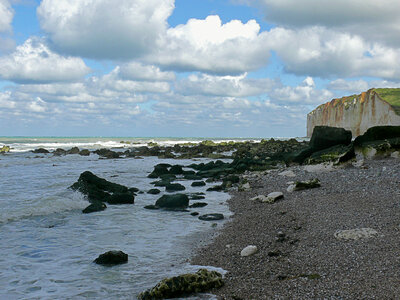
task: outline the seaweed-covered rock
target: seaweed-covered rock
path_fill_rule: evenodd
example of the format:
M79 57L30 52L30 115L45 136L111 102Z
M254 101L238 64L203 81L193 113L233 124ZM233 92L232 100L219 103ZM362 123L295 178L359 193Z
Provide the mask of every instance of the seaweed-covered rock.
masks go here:
M191 186L194 187L201 187L206 185L207 184L203 181L194 181L196 182L192 182Z
M214 288L219 288L223 286L223 282L221 274L215 271L209 271L205 269L201 269L194 274L186 274L164 279L152 288L138 295L138 299L144 300L157 299L161 299L174 298L184 296L188 294L195 293L205 292L210 290Z
M105 210L107 207L104 203L99 201L96 201L92 203L82 211L85 214L101 211Z
M175 175L179 175L183 174L184 171L183 170L181 165L175 165L171 166L171 167L169 171L170 173Z
M157 200L155 204L157 206L161 208L172 209L176 209L187 208L189 204L189 199L187 195L183 194L174 194L172 195L164 195Z
M178 183L170 183L165 186L167 192L169 192L182 191L186 189L184 186Z
M128 260L128 255L125 253L121 251L109 251L107 252L102 254L93 261L97 264L106 265L110 266L115 265L126 263Z
M208 203L202 202L196 202L192 204L188 207L193 208L199 208L204 207L208 205Z
M82 149L79 153L79 155L84 156L90 156L90 151L87 149Z
M37 148L39 149L32 150L32 153L39 154L47 154L50 152L46 149L42 148Z
M153 172L148 175L148 178L157 178L164 174L169 174L169 172L168 168L172 166L168 164L159 164L155 166Z
M320 183L320 181L316 178L308 181L298 181L295 183L294 190L298 191L301 190L316 188L321 186Z
M362 146L363 144L375 141L388 139L399 138L400 138L400 126L376 126L370 128L362 135L357 137L354 141L354 145L357 146Z
M109 159L119 158L120 157L120 153L110 150L111 149L102 148L97 150L93 152L101 157L103 157ZM79 154L79 151L78 152Z
M0 153L5 153L10 152L10 147L5 145L4 146L0 148Z
M74 147L72 148L66 152L68 153L66 154L79 154L80 151L78 147Z
M211 187L206 190L209 191L218 191L218 192L223 190L225 188L221 185L217 185L212 187Z
M57 149L53 151L53 155L58 156L62 156L67 154L67 151L61 148L57 148Z
M155 195L160 193L161 191L158 189L151 189L146 193L150 194Z
M106 202L113 205L118 204L133 204L134 202L134 195L131 193L127 192L125 193L115 193L111 195L107 198Z

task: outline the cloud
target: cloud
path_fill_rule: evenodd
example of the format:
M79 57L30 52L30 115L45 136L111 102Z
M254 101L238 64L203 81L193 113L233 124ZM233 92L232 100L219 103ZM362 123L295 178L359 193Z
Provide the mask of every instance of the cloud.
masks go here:
M283 61L285 70L290 73L304 76L305 75L321 77L332 77L336 76L345 77L359 77L363 76L378 77L389 79L400 78L400 67L398 63L400 56L400 50L387 47L381 44L368 42L358 36L338 32L321 27L312 27L298 30L294 30L278 27L268 32L268 37L269 49L274 50Z
M156 50L144 59L147 61L158 64L165 68L183 71L198 71L221 75L235 75L260 68L267 64L269 56L269 52L266 48L266 42L263 34L260 33L260 26L255 20L251 20L244 24L238 20L233 20L223 25L219 16L208 16L205 20L191 19L185 24L168 29L165 37L160 40Z
M159 67L152 65L144 65L138 62L132 62L123 64L119 67L118 71L120 74L121 78L130 80L147 81L170 81L175 80L175 74L172 72L165 72L161 71Z
M174 8L174 0L119 0L117 5L114 0L43 0L38 8L37 12L42 29L49 34L51 40L57 49L71 55L99 59L128 59L138 57L154 48L160 35L164 33L167 27L167 18L171 15Z
M259 79L255 79L247 78L247 73L237 76L218 76L203 74L195 74L188 76L188 78L178 81L175 85L176 91L184 95L204 95L213 96L236 97L246 97L264 94L270 91L280 83L275 80L267 78Z
M11 109L16 107L16 103L15 102L11 100L11 92L8 91L4 92L5 93L0 92L0 108L5 109Z
M357 80L348 80L339 78L328 83L328 89L342 92L342 95L344 91L349 94L358 94L372 88L398 88L400 84L399 82L382 80L365 80L361 79Z
M10 5L9 1L5 0L0 0L0 33L3 32L7 32L11 31L11 24L14 14L14 12Z
M382 42L388 45L400 47L400 6L398 0L383 0L379 1L371 0L338 0L334 1L326 0L252 0L245 0L248 4L260 6L265 14L267 21L281 26L293 28L319 26L359 35L368 40L373 42L377 41Z
M42 40L37 38L30 38L22 45L18 46L14 52L6 56L0 57L0 78L20 83L34 83L49 82L70 81L79 80L91 71L85 64L82 59L73 57L63 57L49 50Z

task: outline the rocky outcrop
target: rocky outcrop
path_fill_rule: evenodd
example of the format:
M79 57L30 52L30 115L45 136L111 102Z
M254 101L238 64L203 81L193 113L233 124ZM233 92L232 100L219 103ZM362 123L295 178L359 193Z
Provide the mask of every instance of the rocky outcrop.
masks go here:
M96 262L94 263L109 266L111 266L126 263L128 260L128 255L125 253L121 251L117 251L113 250L115 251L109 251L100 255L98 255L100 256L93 261Z
M354 138L366 132L368 128L375 126L390 125L400 125L400 89L371 89L366 92L364 92L359 95L354 95L333 100L321 105L307 115L307 136L311 137L313 131L316 126L322 126L341 127L351 131Z

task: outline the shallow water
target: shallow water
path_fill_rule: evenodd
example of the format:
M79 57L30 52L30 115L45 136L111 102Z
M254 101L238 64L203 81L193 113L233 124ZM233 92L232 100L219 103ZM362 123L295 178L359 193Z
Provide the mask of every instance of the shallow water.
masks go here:
M0 299L135 299L138 293L154 285L163 278L195 270L199 267L189 265L188 260L195 246L186 241L192 237L211 230L218 230L222 222L215 228L211 228L211 223L198 220L187 212L174 212L146 210L144 206L155 202L162 195L139 194L135 199L135 205L108 205L106 211L84 215L80 211L89 204L80 194L67 188L75 182L83 171L89 170L99 176L120 184L146 191L153 187L146 175L151 172L155 164L163 162L186 165L194 162L190 160L160 160L156 158L103 160L96 155L85 157L77 155L58 156L33 154L29 152L15 152L0 156L0 231ZM201 214L219 212L228 217L230 213L225 202L229 197L226 193L208 192L204 201L210 203L206 207L193 210ZM99 254L112 249L125 251L129 256L129 263L109 268L91 263ZM181 181L187 188L186 192L204 192L209 186L197 188L190 187L191 181Z

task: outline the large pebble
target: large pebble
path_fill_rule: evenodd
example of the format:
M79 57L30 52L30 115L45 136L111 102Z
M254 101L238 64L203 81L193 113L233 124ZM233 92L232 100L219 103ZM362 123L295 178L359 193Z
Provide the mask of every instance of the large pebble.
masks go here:
M250 256L258 252L258 250L257 246L251 245L250 245L246 247L240 252L241 256L245 257Z
M282 199L284 196L282 192L273 192L269 194L268 194L266 199L261 202L268 203L273 203L277 200Z
M294 177L296 176L294 172L290 170L286 170L288 171L284 171L280 173L278 173L278 175L283 176L290 177Z
M339 230L334 233L334 237L341 240L355 240L369 238L376 236L378 233L377 231L371 228L355 228L357 229L345 230Z

